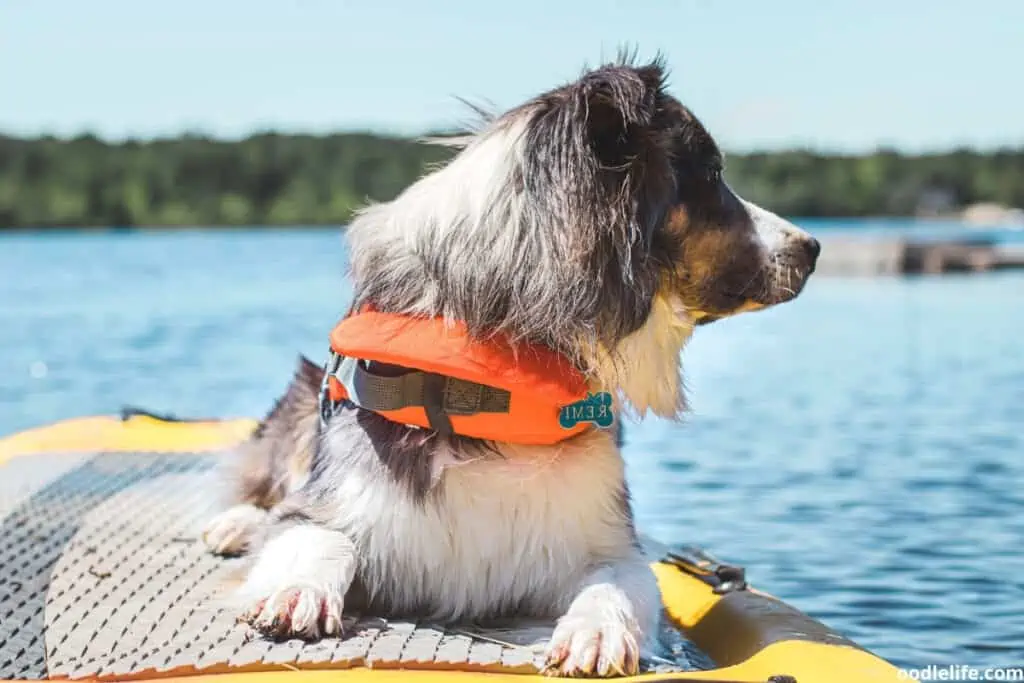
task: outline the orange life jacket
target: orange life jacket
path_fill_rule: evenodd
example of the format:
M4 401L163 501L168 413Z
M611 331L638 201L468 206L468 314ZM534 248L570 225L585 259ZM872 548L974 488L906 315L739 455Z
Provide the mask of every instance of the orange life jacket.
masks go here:
M504 336L482 339L471 338L464 323L447 323L442 318L419 318L364 309L343 319L330 334L333 363L327 370L321 400L334 404L347 400L396 422L488 440L528 444L553 444L584 432L595 424L608 427L612 420L610 395L589 395L583 375L565 357L542 345L510 344ZM410 369L397 380L393 372L375 375L373 362Z

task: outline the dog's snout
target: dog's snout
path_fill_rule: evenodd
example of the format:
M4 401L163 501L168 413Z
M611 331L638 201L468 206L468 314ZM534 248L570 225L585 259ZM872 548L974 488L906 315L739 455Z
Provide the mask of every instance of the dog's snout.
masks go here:
M804 245L805 248L812 263L816 261L821 251L821 245L819 241L812 237L808 237Z

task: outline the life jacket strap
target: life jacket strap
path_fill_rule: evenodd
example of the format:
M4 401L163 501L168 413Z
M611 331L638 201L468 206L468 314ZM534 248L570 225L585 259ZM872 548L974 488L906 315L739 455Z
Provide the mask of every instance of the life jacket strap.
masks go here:
M452 427L449 416L458 415L463 416L484 413L508 413L511 399L510 392L497 388L461 379L409 368L379 364L364 360L341 356L333 352L326 368L320 396L321 417L326 420L334 411L342 400L346 400L361 408L374 412L393 411L410 407L422 407L428 418L431 428L441 433L452 434ZM343 389L344 397L331 394L331 377Z

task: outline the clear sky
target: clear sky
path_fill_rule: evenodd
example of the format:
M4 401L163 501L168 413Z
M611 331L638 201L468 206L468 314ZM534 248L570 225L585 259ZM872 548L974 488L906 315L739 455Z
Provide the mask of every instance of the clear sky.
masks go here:
M619 44L635 44L644 56L663 50L672 69L671 90L695 111L727 150L807 145L828 150L865 150L884 144L910 150L1024 144L1024 0L663 0L659 2L588 0L404 0L3 0L0 4L0 131L17 134L94 132L109 138L176 134L187 129L232 138L260 129L316 132L357 129L407 133L450 127L468 119L457 95L504 108L577 75L583 66L613 56Z

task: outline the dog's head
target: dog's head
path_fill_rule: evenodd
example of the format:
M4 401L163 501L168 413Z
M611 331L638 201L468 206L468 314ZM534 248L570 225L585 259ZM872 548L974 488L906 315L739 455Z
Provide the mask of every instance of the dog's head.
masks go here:
M547 344L572 357L601 387L618 390L636 408L673 416L684 408L679 354L695 325L788 301L799 293L813 270L820 246L815 239L783 219L738 197L722 178L723 157L711 135L688 109L666 91L662 64L635 65L625 60L584 73L579 80L544 94L487 123L448 165L421 179L393 202L369 207L352 224L350 234L357 301L370 301L386 310L444 316L466 322L475 335L498 331Z

